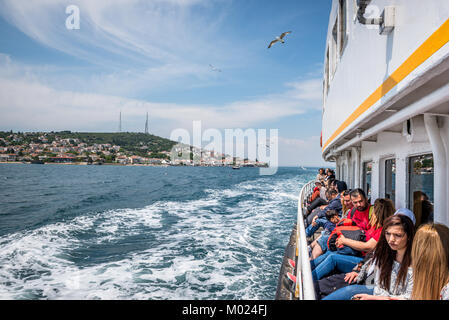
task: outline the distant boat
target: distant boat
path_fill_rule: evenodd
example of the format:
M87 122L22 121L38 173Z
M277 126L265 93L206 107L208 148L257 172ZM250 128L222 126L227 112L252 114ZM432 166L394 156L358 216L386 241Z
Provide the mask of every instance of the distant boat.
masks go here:
M232 169L240 169L240 166L239 166L235 165L237 166L232 166Z

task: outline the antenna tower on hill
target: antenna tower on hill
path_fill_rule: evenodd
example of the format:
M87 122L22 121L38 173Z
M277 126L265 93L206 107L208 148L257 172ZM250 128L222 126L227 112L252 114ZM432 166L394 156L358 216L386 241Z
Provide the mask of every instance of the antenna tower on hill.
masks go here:
M121 116L121 112L120 110L119 123L119 132L121 132L122 128L122 121Z
M146 115L145 130L145 134L146 134L150 133L148 131L148 111Z

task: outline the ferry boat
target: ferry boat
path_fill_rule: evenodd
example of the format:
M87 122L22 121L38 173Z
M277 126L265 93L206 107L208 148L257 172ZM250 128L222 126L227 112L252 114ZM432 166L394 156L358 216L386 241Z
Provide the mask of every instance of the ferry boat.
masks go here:
M332 0L324 57L322 117L322 158L335 163L337 179L345 181L350 189L361 187L373 202L376 198L390 198L397 208L408 208L417 214L417 197L424 192L433 205L433 221L449 225L449 29L449 0L423 0ZM298 218L286 250L280 274L276 299L315 299L314 291L304 230L303 214L304 200L313 187L311 182L302 188L298 201ZM295 272L297 282L292 290L283 280L286 272ZM288 257L296 261L296 269L292 269L287 262Z

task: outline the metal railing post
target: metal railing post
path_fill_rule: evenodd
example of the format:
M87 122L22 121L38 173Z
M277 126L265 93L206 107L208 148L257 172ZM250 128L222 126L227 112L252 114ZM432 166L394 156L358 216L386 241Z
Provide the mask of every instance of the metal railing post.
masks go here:
M311 268L307 246L307 242L305 230L304 217L303 211L305 196L310 194L314 181L310 181L302 187L298 199L297 228L296 255L296 261L297 271L296 275L295 298L302 300L316 300L315 292L311 270Z

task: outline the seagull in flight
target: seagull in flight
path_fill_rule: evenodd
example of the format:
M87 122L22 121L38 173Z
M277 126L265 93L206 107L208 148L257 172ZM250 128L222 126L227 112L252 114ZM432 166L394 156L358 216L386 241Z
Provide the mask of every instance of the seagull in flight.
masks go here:
M269 139L266 139L266 143L264 144L258 144L258 146L262 146L265 145L266 147L266 149L270 149L271 145L275 143L273 142Z
M221 70L217 68L210 64L208 65L211 67L212 71L222 72L221 71Z
M269 46L268 47L268 48L272 48L270 47L275 43L279 41L282 43L285 43L285 40L282 39L288 34L292 32L290 31L286 32L285 32L280 35L281 36L276 37L276 39L270 42Z

